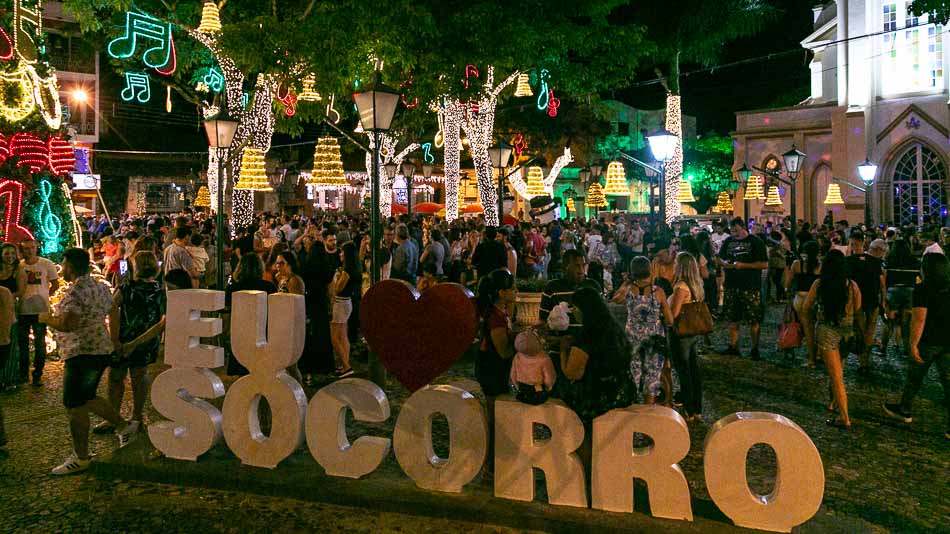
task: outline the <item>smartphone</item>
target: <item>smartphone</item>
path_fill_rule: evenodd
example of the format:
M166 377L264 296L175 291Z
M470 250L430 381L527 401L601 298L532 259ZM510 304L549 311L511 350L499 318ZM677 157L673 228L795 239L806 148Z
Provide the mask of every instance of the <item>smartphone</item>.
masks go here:
M124 276L127 274L128 270L128 261L124 259L123 260L119 260L119 270L120 276Z

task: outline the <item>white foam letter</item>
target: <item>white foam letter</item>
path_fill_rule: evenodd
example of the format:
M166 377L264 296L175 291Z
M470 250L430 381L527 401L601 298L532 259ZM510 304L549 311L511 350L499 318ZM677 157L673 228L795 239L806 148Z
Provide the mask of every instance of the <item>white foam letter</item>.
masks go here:
M250 372L234 383L229 390L223 406L224 424L224 435L230 449L247 465L274 468L304 442L303 424L307 399L302 387L286 373L285 368L296 363L303 349L305 333L304 296L283 294L268 295L259 291L239 291L232 296L231 340L233 354ZM267 437L261 432L258 414L260 397L266 398L272 415L271 432Z
M613 410L595 419L593 429L592 507L613 512L634 512L633 479L638 478L647 483L651 514L656 517L692 521L689 489L685 476L677 463L685 457L690 447L689 433L685 421L677 412L667 407L635 405L627 408ZM652 447L632 448L634 433L645 434L654 440Z
M164 362L170 366L216 368L224 365L224 348L200 343L200 338L216 336L222 332L222 322L220 318L201 317L201 311L216 311L225 307L225 293L221 291L194 289L169 291L167 299L165 354Z
M537 468L544 472L550 504L580 507L587 507L587 501L583 465L576 452L584 439L584 428L578 416L560 400L549 400L543 404L536 406L520 403L505 395L495 401L495 457L494 496L515 500L530 501L534 499L534 477L532 469ZM536 423L543 424L550 429L552 437L548 440L539 442L534 439L532 426Z
M374 471L389 452L390 439L363 435L351 444L346 433L346 412L348 408L352 410L354 418L359 421L382 423L390 418L390 406L384 391L375 384L365 379L348 378L333 383L319 390L311 400L306 417L306 438L309 449L313 457L325 470L328 475L352 478L359 478Z
M480 402L468 392L452 385L429 385L415 392L401 408L394 431L394 450L397 460L404 471L420 488L432 490L457 493L478 474L483 465L487 449L487 421ZM432 419L437 412L443 414L448 421L450 442L450 458L440 458L433 449L432 436Z
M762 412L738 412L720 419L707 434L704 447L704 466L706 486L712 499L723 513L732 519L737 526L771 531L786 532L810 519L818 510L823 498L825 479L820 454L806 433L792 421L780 415ZM749 489L746 473L747 450L759 443L769 445L776 454L776 470L774 491L768 495L753 494Z

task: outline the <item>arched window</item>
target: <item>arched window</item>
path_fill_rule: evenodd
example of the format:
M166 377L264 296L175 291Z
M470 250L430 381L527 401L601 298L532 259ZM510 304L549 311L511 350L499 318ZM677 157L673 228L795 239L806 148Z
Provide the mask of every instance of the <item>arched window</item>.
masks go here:
M947 205L947 169L938 154L925 145L917 143L910 146L897 161L893 176L894 198L893 207L893 219L900 224L922 224L924 216L930 216L938 220Z

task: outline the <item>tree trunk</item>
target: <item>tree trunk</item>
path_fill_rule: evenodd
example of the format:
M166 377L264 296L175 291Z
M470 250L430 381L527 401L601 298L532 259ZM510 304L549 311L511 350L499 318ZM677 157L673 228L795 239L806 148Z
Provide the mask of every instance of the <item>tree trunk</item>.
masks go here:
M665 171L666 195L666 202L664 208L664 220L668 223L681 214L681 205L676 199L679 188L679 182L684 170L681 98L679 91L679 54L678 51L670 63L670 72L666 86L668 90L666 102L666 108L665 129L677 136L678 140L673 158L666 165Z
M448 104L439 111L443 114L443 155L444 168L446 221L451 222L457 218L460 207L459 189L460 179L460 135L461 107L456 100Z

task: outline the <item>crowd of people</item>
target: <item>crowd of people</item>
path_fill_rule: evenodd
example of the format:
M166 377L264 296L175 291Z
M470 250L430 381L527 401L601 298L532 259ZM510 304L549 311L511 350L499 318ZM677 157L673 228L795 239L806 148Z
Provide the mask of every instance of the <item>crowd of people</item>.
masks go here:
M737 218L704 225L686 219L665 225L632 215L491 227L481 218L444 219L403 215L385 220L377 255L381 277L403 280L420 292L449 281L472 289L480 318L475 374L490 407L498 396L511 393L523 402L538 404L553 396L565 400L588 427L599 414L637 402L678 406L688 422L703 422L702 350L712 350L708 335L687 333L679 326L703 308L728 326L728 344L717 352L741 358L742 327L748 327L748 358L760 360L760 340L767 302L788 303L788 317L800 327L805 367L825 366L829 377L831 425L851 428L842 362L851 353L858 355L860 375L871 372L874 357L887 358L889 344L909 357L908 376L900 401L882 403L886 413L909 423L914 399L929 368L935 364L946 395L950 395L950 329L939 327L950 323L950 269L944 251L950 244L950 230L927 223L921 227L851 227L847 222L801 223L793 233L788 220L758 223ZM307 327L304 354L288 372L304 385L313 385L320 376L352 376L351 344L359 339L359 303L370 285L373 257L368 214L318 213L310 217L262 213L249 225L224 230L222 288L218 284L215 220L203 213L182 212L176 215L83 220L85 249L67 249L60 268L38 255L35 241L0 246L0 387L42 386L48 327L56 334L56 351L65 364L63 400L69 414L73 452L54 474L74 473L88 468L89 411L104 419L93 432L116 432L121 445L140 432L149 389L147 367L158 360L167 290L187 288L225 289L227 322L233 292L248 289L303 295L306 303ZM543 288L539 316L528 321L512 321L519 287ZM131 384L133 403L128 420L119 417L126 376ZM97 385L108 368L107 399L96 396ZM248 372L231 356L226 371L233 376ZM5 439L0 412L0 452ZM875 343L879 323L883 325L880 344Z

